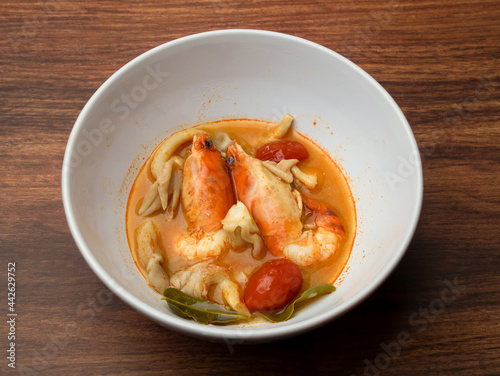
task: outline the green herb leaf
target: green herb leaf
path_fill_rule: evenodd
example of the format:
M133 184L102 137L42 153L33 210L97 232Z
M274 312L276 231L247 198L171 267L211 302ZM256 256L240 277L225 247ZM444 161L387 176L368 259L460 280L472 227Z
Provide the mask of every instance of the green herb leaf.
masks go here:
M330 293L336 290L335 286L328 284L324 284L309 289L303 292L300 296L295 299L283 310L277 313L261 313L266 319L272 322L282 322L287 320L291 317L294 312L296 303L297 304L324 294Z
M205 300L200 300L186 294L178 289L172 288L167 288L163 294L162 300L166 300L173 313L181 317L191 319L201 324L207 324L211 323L222 324L226 324L241 320L248 319L248 317L237 313L236 311L227 309L215 303Z

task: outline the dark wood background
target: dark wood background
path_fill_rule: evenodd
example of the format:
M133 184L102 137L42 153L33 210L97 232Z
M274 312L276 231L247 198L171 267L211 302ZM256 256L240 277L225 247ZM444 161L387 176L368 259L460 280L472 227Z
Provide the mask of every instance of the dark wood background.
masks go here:
M49 375L130 374L214 375L227 374L252 375L290 374L349 375L500 375L499 163L500 159L500 4L499 0L357 1L268 1L260 0L136 1L92 0L2 1L0 5L0 138L0 258L0 316L7 314L7 262L16 262L16 371L7 367L8 323L0 324L0 374ZM151 48L168 41L194 33L225 28L251 28L278 31L309 39L344 54L379 81L399 104L412 127L424 159L425 196L420 223L404 260L381 288L357 308L320 329L286 341L263 345L213 344L171 332L146 319L109 292L88 267L72 240L63 212L60 185L62 159L69 133L82 107L98 87L122 65ZM443 312L423 318L420 308L436 307L446 283L456 279L463 287L455 301L446 304ZM414 340L393 358L383 357L381 343L392 343L405 331ZM425 321L417 325L412 318Z

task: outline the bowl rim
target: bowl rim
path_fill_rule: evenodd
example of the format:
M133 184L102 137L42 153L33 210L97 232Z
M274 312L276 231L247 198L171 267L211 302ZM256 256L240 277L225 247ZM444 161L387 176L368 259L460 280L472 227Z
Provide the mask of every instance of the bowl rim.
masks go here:
M413 237L419 220L423 198L423 174L419 150L410 126L400 108L386 90L372 77L357 65L341 55L317 43L292 35L270 31L250 29L226 29L199 33L179 38L165 43L151 49L138 56L113 73L95 92L82 109L71 131L65 151L63 163L61 181L63 205L69 228L77 246L87 263L107 288L136 310L153 320L170 329L190 335L207 339L226 340L236 339L241 341L252 340L264 342L297 335L318 327L349 311L366 299L386 280L402 259ZM120 286L96 260L78 228L74 213L70 183L72 172L70 165L70 157L76 142L76 137L95 103L100 100L101 94L122 76L124 72L156 54L179 44L226 35L266 37L297 43L320 51L350 66L378 91L392 107L405 129L415 157L417 196L410 220L411 225L406 229L404 240L397 249L395 254L367 286L347 301L315 317L281 327L234 328L200 324L180 318L168 315L144 303Z

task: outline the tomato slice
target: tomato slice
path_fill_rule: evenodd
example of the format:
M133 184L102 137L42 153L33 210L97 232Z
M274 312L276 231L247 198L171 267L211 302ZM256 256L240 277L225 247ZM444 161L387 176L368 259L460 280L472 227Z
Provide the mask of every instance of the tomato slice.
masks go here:
M254 272L246 284L244 295L244 300L247 307L251 312L277 310L286 306L298 293L302 289L303 280L302 273L296 264L287 259L277 259L268 262Z
M300 143L296 141L276 141L264 145L258 148L256 152L256 158L264 161L269 160L273 161L277 163L284 159L297 159L300 161L308 158L309 156L307 149Z

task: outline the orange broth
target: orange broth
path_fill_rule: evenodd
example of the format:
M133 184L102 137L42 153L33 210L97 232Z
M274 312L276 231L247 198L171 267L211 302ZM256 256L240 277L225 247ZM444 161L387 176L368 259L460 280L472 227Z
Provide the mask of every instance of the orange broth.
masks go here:
M301 268L304 279L302 290L318 285L328 283L333 284L344 268L350 255L356 231L356 217L354 201L349 187L344 175L328 154L306 137L294 131L289 131L284 140L294 140L304 145L309 153L309 158L300 162L297 166L306 173L316 173L318 180L317 186L312 191L302 186L296 188L302 193L326 203L328 207L334 211L343 223L345 234L339 250L328 260L315 267ZM153 221L161 233L162 251L166 262L163 266L171 275L181 268L196 263L185 260L176 249L175 245L180 238L187 233L187 225L180 207L174 220L167 222L165 214L160 210L148 216L144 217L138 214L144 195L153 181L150 170L151 155L141 169L132 187L127 206L126 217L126 230L129 246L135 262L142 274L146 276L145 266L138 260L136 248L136 230L143 223L149 220ZM239 119L235 120L225 120L202 124L197 127L209 133L225 132L234 140L238 142L248 154L255 155L256 148L272 140L268 139L271 130L277 124L258 120ZM251 245L247 250L239 251L228 250L218 257L219 264L228 266L244 292L246 280L255 269L264 263L275 258L269 251L263 259L255 260L251 255ZM190 152L191 144L187 143L177 150L176 154L184 157Z

